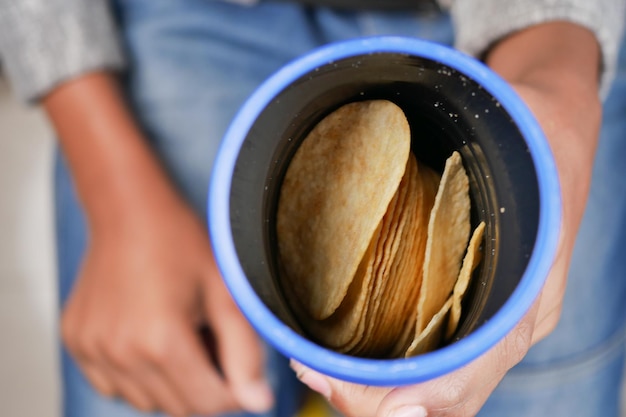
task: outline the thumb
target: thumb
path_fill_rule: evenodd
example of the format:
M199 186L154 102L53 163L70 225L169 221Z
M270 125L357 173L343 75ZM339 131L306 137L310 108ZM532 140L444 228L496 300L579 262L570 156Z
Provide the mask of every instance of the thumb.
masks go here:
M292 359L290 365L295 372L300 381L306 385L311 389L323 395L330 403L335 408L347 417L374 417L379 404L394 389L390 387L379 387L367 386L344 381L322 374Z
M378 409L377 417L398 417L408 415L419 415L412 410L422 409L422 415L432 417L443 416L450 417L471 416L476 415L492 392L508 370L520 361L528 350L532 337L533 324L535 317L536 307L532 308L528 315L502 340L486 353L464 367L435 379L414 385L399 387L393 390L381 403Z
M273 405L273 396L271 388L264 376L265 357L263 348L257 335L233 301L221 282L218 288L211 288L211 296L207 298L206 312L208 320L214 333L216 350L216 358L235 398L246 411L254 413L260 413L268 411Z
M475 415L507 371L522 359L530 345L538 302L533 307L525 317L508 335L489 351L464 367L453 372L432 380L416 384L398 387L382 387L366 386L342 381L319 373L297 362L292 360L291 365L300 380L314 390L325 396L333 406L348 417L416 417L420 416L439 417L458 417Z

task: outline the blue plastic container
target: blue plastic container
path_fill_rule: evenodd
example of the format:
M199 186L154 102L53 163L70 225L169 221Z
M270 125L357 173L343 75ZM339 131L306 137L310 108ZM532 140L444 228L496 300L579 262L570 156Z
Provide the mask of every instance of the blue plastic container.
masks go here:
M553 262L558 241L561 213L559 184L552 154L538 123L512 88L482 63L447 47L415 39L396 37L376 37L332 44L313 51L282 68L257 89L242 107L226 133L216 159L209 191L208 210L209 230L218 266L235 301L260 335L281 352L321 372L343 380L372 385L399 385L427 380L459 368L481 355L503 338L525 314L538 295ZM441 171L445 158L454 150L460 151L470 179L473 225L483 220L487 223L484 245L484 259L474 276L464 307L462 322L453 342L432 352L408 359L368 359L339 354L314 343L295 331L276 278L275 212L282 179L291 157L310 129L326 115L343 104L353 101L380 98L392 100L404 110L412 129L412 147L419 159Z

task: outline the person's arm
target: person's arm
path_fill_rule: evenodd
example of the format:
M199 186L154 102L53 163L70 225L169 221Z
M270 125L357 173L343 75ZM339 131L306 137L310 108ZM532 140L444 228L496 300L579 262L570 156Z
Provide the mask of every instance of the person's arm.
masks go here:
M468 416L476 414L506 372L523 358L531 345L547 335L557 323L561 309L568 267L577 231L586 201L601 118L601 107L598 93L600 50L595 35L584 28L570 23L554 22L539 25L511 34L493 46L486 56L486 62L512 85L529 106L543 127L555 156L562 186L562 195L564 208L559 252L540 297L520 323L499 343L483 356L461 369L431 381L420 384L393 388L368 387L347 383L325 376L296 363L291 363L301 380L315 390L321 392L347 417L436 416Z
M43 98L43 105L52 122L72 173L80 200L85 209L89 234L89 242L76 285L67 303L62 319L63 339L90 381L102 394L122 397L139 409L164 411L172 415L213 414L243 408L253 411L266 410L271 404L271 393L263 379L263 358L257 337L234 304L221 280L213 259L206 231L202 223L175 191L127 109L114 77L103 72L78 77L57 87ZM206 324L216 338L216 368L196 330Z
M561 301L565 287L567 270L577 231L585 209L601 120L601 104L598 90L600 79L602 59L596 38L586 29L570 23L555 22L541 25L510 36L497 43L489 52L486 58L487 64L513 85L529 106L539 121L549 142L556 160L562 191L563 217L560 250L550 278L543 290L533 343L544 337L556 326L561 308Z
M614 76L619 45L624 24L624 14L626 10L626 0L596 0L592 2L585 0L535 0L513 1L489 0L438 0L442 3L449 3L450 9L455 31L455 48L484 60L488 51L493 50L493 46L511 34L547 22L569 22L588 29L595 37L601 49L601 95L606 93Z
M112 73L124 68L125 62L114 17L106 0L0 0L0 56L14 91L21 100L32 103L42 102L56 130L88 221L89 242L80 273L62 318L62 330L66 344L88 378L101 393L122 397L142 409L159 409L173 415L220 412L229 409L261 410L270 406L271 395L262 379L261 351L256 337L229 297L219 277L203 225L176 193L128 111ZM215 369L195 330L201 325L208 325L215 336L218 362L224 377Z

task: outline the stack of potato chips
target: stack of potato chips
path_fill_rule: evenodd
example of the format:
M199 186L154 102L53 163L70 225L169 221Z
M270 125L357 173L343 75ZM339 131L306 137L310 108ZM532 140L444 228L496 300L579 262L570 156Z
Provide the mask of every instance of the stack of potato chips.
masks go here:
M461 303L473 271L481 260L481 244L485 223L478 225L470 240L470 209L469 182L459 154L455 152L447 159L442 176L417 160L411 151L410 127L402 110L389 100L371 100L344 105L317 124L301 144L288 167L281 189L276 220L279 255L280 282L285 298L302 330L315 341L336 351L362 357L390 358L415 355L434 349L454 334L460 320Z

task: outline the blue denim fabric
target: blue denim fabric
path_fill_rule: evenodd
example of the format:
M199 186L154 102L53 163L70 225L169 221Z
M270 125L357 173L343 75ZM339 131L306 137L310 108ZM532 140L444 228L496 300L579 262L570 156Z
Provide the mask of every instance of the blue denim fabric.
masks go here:
M116 7L131 66L125 82L129 101L154 148L182 193L203 219L209 175L219 142L236 111L258 85L287 62L324 43L361 36L392 33L433 39L449 44L453 38L448 16L437 15L353 13L338 13L325 9L313 11L295 5L266 3L252 8L208 0L125 0L117 3ZM58 260L61 303L65 301L73 285L88 237L83 215L63 159L59 155L55 175ZM64 411L66 417L134 417L142 415L124 403L103 398L93 390L67 352L62 352L62 368L64 387ZM302 387L288 367L287 360L271 350L268 365L268 375L278 395L278 407L267 416L291 417L299 401Z
M610 94L604 104L604 117L598 151L596 156L590 197L574 251L561 320L553 333L533 348L521 363L510 372L491 397L479 415L483 417L499 416L506 417L539 416L616 417L620 415L619 407L625 357L626 281L626 171L622 156L626 154L626 43L622 43L618 72Z
M212 0L124 0L116 3L122 34L131 64L125 83L129 101L155 150L184 196L203 218L209 174L219 141L233 116L248 95L265 79L284 64L313 48L329 42L369 35L392 34L418 37L446 44L452 44L453 33L448 16L435 13L356 13L306 8L291 4L264 2L255 7L243 7ZM614 139L626 136L626 80L622 74L615 91L607 103L607 118L597 165L592 198L577 250L563 318L555 334L532 350L527 359L506 378L486 406L481 416L614 416L621 373L625 287L625 259L619 251L626 227L626 192L619 159L626 144ZM58 262L62 304L71 290L88 237L80 205L76 198L70 177L60 155L55 171ZM122 402L101 398L89 385L71 358L63 350L62 359L65 417L136 417L141 415ZM267 372L277 392L279 408L267 416L291 416L298 402L300 388L284 358L271 350Z

